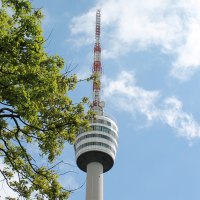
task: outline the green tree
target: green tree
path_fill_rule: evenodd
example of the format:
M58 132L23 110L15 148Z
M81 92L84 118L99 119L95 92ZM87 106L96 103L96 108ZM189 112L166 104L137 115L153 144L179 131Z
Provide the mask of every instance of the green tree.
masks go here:
M9 187L19 194L19 198L30 199L67 199L70 192L61 186L58 180L59 176L54 168L56 159L61 153L66 141L72 144L80 127L85 128L89 127L88 120L91 114L90 112L84 113L84 104L88 102L85 97L79 104L73 104L72 100L68 97L68 92L75 89L77 79L76 75L71 75L60 73L64 66L64 60L57 55L51 56L46 53L44 46L45 42L41 25L41 21L43 16L40 9L34 9L29 0L1 0L0 15L0 159L3 161L4 167L0 172ZM30 144L36 145L39 150L39 154L34 158L28 148ZM37 166L38 160L45 159L53 166L49 168L43 165ZM16 174L18 178L14 180L12 179Z

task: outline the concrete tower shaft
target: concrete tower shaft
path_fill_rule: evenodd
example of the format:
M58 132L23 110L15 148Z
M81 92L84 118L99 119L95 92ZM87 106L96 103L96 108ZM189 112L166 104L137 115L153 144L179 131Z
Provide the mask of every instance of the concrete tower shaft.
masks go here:
M92 162L87 165L87 177L86 194L86 200L103 200L103 167L100 163L96 162Z

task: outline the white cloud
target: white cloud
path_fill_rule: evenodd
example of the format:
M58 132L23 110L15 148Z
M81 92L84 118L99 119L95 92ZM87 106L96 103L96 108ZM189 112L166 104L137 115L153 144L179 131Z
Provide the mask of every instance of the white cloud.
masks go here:
M74 35L81 34L81 36L79 35L78 37L74 38L69 38L68 37L67 42L73 42L71 43L77 47L81 47L84 43L84 45L87 45L93 42L94 41L94 37L91 36L94 36L94 26L95 20L94 16L95 16L96 9L92 8L89 12L81 16L76 17L72 18L71 24L70 27L71 34ZM83 29L84 27L84 31Z
M72 20L71 29L72 35L80 34L87 39L81 41L82 45L91 42L93 37L91 37L94 33L94 19L96 7L102 8L102 15L103 31L105 44L104 57L109 57L114 58L133 50L144 50L151 46L157 45L163 53L172 54L176 56L175 60L173 61L171 74L180 79L188 79L195 72L197 68L200 68L200 46L195 44L200 43L200 0L190 0L192 1L184 0L175 1L169 0L142 0L138 1L128 0L106 0L108 1L99 0L96 6L83 15L76 17Z
M9 187L4 179L3 175L0 172L0 182L1 180L0 185L0 199L2 199L2 200L9 196L14 198L15 197L17 198L18 197L17 193L16 193ZM5 166L3 163L3 159L1 157L0 160L0 169L3 170ZM17 175L14 175L13 180L17 180Z
M120 74L120 75L117 80L111 81L107 80L105 84L104 93L104 97L109 100L112 95L112 99L115 99L115 103L119 105L116 106L119 107L126 111L133 112L140 112L144 114L145 114L149 121L150 120L154 118L154 116L158 113L154 112L155 108L155 104L159 96L159 92L157 91L147 91L141 88L136 86L135 79L131 74L124 71Z
M44 19L42 21L43 26L46 27L55 22L55 19L50 15L49 11L45 8L44 9L43 7L42 12L44 16Z
M60 180L61 183L65 188L66 189L70 191L70 190L72 191L78 189L80 186L76 179L75 179L74 175L69 175L62 177Z
M189 77L195 72L197 68L200 68L200 45L197 44L200 42L200 19L198 20L197 18L196 20L192 19L190 22L189 26L189 30L185 43L177 47L177 55L178 55L177 59L174 64L174 68L172 70L172 74L178 78L183 79L187 79L189 74Z
M144 115L147 119L149 121L159 120L166 124L175 130L179 135L189 139L200 137L200 126L193 116L183 111L183 107L182 102L175 97L169 97L161 101L161 95L159 91L149 91L137 86L134 76L130 73L124 71L114 80L110 80L106 79L105 84L104 93L104 97L107 102L115 102L114 106L115 105L118 109L134 114L137 112Z
M170 97L165 100L165 106L163 110L161 110L161 117L165 123L167 123L170 127L175 128L178 132L178 134L187 138L190 139L198 137L200 137L200 126L195 120L191 114L189 114L185 113L182 109L182 103L178 99L174 97Z
M68 190L75 190L79 188L80 186L77 181L75 177L75 175L77 175L78 174L75 169L76 169L74 162L70 161L67 161L64 165L64 162L57 166L58 173L62 173L64 174L60 176L59 180L63 187ZM6 198L7 197L17 198L18 196L19 195L15 192L9 187L4 179L3 175L0 172L0 200L2 200ZM5 165L2 158L0 158L0 169L2 170L4 169ZM13 178L11 179L18 181L18 177L16 173L15 173ZM45 161L40 161L43 162Z
M65 189L70 190L74 190L78 188L79 188L79 184L77 180L76 179L78 175L76 163L75 165L74 161L69 160L65 160L64 162L58 165L56 171L58 171L58 174L61 174L59 180L61 184Z

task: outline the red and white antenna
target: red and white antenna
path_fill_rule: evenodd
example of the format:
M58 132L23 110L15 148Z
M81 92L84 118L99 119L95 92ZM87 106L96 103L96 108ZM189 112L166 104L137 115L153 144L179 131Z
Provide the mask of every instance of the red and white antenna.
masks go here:
M101 115L103 114L104 102L102 101L101 100L100 94L101 90L101 78L102 74L101 57L101 53L100 36L101 15L100 10L97 10L96 13L96 25L95 38L94 55L93 71L93 75L95 78L95 80L93 82L93 97L92 110L96 112L97 114Z

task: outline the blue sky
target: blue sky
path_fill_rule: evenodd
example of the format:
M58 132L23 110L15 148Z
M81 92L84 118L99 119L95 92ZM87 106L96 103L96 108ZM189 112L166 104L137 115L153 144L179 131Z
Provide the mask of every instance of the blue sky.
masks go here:
M200 112L199 101L200 95L199 91L200 79L200 49L198 44L200 40L200 0L194 0L189 2L185 0L174 1L166 0L139 0L109 0L105 1L101 0L91 1L87 0L67 1L61 0L57 2L53 1L35 1L34 4L42 6L46 15L43 25L46 37L53 30L47 50L50 54L56 53L64 57L67 63L77 66L75 72L82 78L90 76L93 58L95 11L100 7L102 15L102 33L101 37L103 72L104 70L102 95L106 103L106 111L116 118L119 128L119 146L115 165L112 170L104 174L104 198L119 200L123 199L152 200L200 200L200 194L199 188L200 182L200 139ZM68 187L76 187L84 183L86 177L84 173L75 168L76 174L70 174L61 180ZM75 101L85 95L91 97L91 85L87 83L79 84L75 93L71 94ZM74 163L74 155L73 148L67 144L63 157L70 163ZM85 199L85 185L71 195L70 200Z
M95 12L97 8L101 8L102 18L102 33L101 37L103 72L103 87L102 96L106 103L106 111L116 118L119 129L119 146L115 166L104 175L104 199L111 199L120 200L124 199L151 200L200 200L200 194L200 138L200 108L199 104L200 94L199 90L200 80L200 0L180 0L176 1L170 0L109 0L105 1L101 0L78 0L74 1L64 0L54 1L40 0L33 0L34 7L42 7L45 14L43 25L46 39L51 33L46 49L51 54L57 54L65 58L67 65L77 66L75 71L81 79L90 76L93 59L94 34L95 22ZM73 170L77 173L70 173L60 179L67 188L77 188L85 182L86 175L77 168L66 166L66 170ZM76 92L70 94L76 102L83 96L92 96L91 84L85 83L79 83ZM67 145L61 157L67 162L75 164L73 146ZM85 184L81 189L77 190L70 196L69 200L78 200L85 199Z

